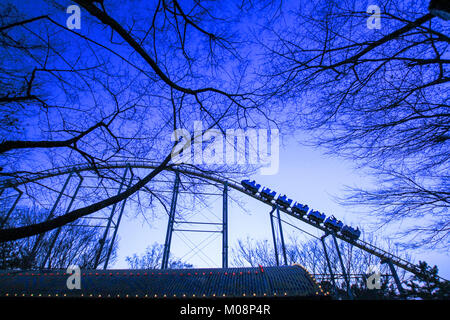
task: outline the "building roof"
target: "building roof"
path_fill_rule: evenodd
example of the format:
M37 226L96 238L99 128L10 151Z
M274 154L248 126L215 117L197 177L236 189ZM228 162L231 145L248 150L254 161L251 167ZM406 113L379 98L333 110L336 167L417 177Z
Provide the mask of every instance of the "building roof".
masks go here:
M64 270L14 271L0 271L0 297L40 297L101 297L178 298L245 297L283 296L294 297L315 297L324 295L320 287L312 276L301 266L293 266L248 268L204 269L177 269L161 270L157 269L123 270L81 270L80 274L81 284L81 289L68 290L67 283L70 275Z

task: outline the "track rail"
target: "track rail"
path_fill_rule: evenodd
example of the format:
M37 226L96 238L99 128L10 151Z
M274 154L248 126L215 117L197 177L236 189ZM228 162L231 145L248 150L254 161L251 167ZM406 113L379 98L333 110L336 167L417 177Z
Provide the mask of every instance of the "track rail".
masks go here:
M10 187L14 188L27 183L35 182L42 179L67 174L71 172L76 172L113 169L124 168L128 166L132 168L147 169L154 169L160 164L152 161L133 161L112 161L105 165L96 165L95 167L89 164L85 164L56 168L36 173L25 174L21 177L17 178L6 179L0 182L0 189ZM188 176L206 179L222 185L226 183L228 187L240 192L264 203L272 207L276 206L273 200L267 200L261 197L258 193L254 194L242 187L240 183L234 180L223 177L217 174L206 173L183 166L169 167L165 171L175 171ZM378 257L383 261L389 260L395 265L407 271L417 275L421 275L421 271L418 266L410 262L373 245L362 240L351 240L337 233L333 233L335 237ZM333 232L323 226L307 219L306 216L300 216L295 214L290 210L282 206L278 206L279 210L297 219L322 231L326 234L330 234Z

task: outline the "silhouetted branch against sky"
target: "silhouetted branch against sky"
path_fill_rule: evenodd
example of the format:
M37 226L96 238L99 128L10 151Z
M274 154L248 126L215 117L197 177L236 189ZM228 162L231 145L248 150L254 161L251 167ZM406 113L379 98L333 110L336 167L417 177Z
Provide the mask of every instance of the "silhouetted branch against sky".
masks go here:
M215 128L224 134L227 129L278 128L287 139L294 131L302 131L304 141L340 157L351 159L355 165L369 170L378 180L378 188L374 190L357 188L343 201L348 204L372 206L381 223L413 218L409 226L420 231L415 243L436 246L448 244L449 141L449 24L428 11L428 1L382 1L378 3L379 15L368 12L367 4L359 1L259 1L248 3L229 1L185 1L165 0L124 2L75 0L81 15L79 28L68 28L66 8L74 3L52 0L25 4L15 0L2 3L0 14L0 156L1 176L14 177L58 167L87 163L95 167L122 158L150 159L161 164L151 172L138 172L139 180L115 196L89 198L82 207L50 220L0 231L0 241L18 239L49 231L138 194L150 181L170 166L170 154L175 144L170 138L175 128L191 128L194 121L202 121L204 131ZM199 169L222 174L252 174L253 166L234 167L193 165ZM117 181L117 171L95 172L104 180ZM165 198L155 193L157 199L164 202Z
M411 230L421 230L415 240L409 239L411 245L447 247L449 238L448 225L449 191L450 184L448 171L450 134L449 107L449 69L448 48L450 43L448 22L434 16L428 12L428 2L398 2L384 1L380 2L379 28L370 29L366 26L367 14L363 2L318 1L310 7L306 5L295 13L296 26L288 24L272 28L273 45L265 45L268 58L266 66L267 94L272 96L275 91L280 102L296 104L296 114L311 138L309 143L326 148L330 153L351 159L362 168L367 168L378 178L376 190L367 190L356 187L348 197L342 197L342 203L362 206L369 205L381 223L400 221L405 218L416 218L406 224L412 226Z
M202 120L204 129L217 128L223 132L232 125L241 127L260 123L277 124L270 114L275 108L269 108L254 94L255 88L246 72L251 60L245 57L249 49L244 44L250 42L243 32L237 36L233 34L241 23L236 15L243 14L246 9L227 4L206 4L164 1L133 3L134 10L123 10L122 4L107 3L100 6L96 1L74 1L83 9L80 29L70 29L60 22L67 17L65 1L50 1L49 5L28 7L11 2L2 7L1 22L2 53L5 58L0 68L4 81L0 82L2 111L2 138L0 145L3 173L10 177L18 177L25 172L38 172L49 168L87 162L95 167L121 157L145 158L160 162L160 166L118 195L102 199L47 221L0 231L1 242L27 237L52 230L119 202L140 190L154 177L168 167L174 143L170 139L172 131L179 127L187 127L194 120ZM117 179L116 173L97 172L101 179Z

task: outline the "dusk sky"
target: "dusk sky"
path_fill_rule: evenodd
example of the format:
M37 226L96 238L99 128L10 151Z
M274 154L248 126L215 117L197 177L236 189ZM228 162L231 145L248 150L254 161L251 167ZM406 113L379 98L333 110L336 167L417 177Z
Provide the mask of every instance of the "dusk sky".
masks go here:
M98 2L49 0L45 1L6 1L1 3L0 120L0 169L2 181L61 167L92 165L89 177L69 213L65 211L76 185L72 180L59 208L50 211L66 176L51 177L19 186L24 194L17 207L37 207L53 214L46 218L21 216L16 209L0 234L0 241L18 241L35 260L30 266L36 267L44 259L33 251L46 250L40 242L50 243L50 234L60 227L91 217L109 213L110 208L124 199L129 199L118 231L117 258L108 268L129 268L126 257L140 255L153 243L164 244L168 217L161 204L169 208L173 176L168 159L174 147L173 129L186 129L183 144L194 136L194 122L199 120L210 139L203 146L214 159L219 135L229 130L279 130L279 156L272 151L270 161L280 159L276 174L260 174L261 163L238 165L193 162L192 169L240 181L247 178L361 230L361 239L374 238L377 246L390 250L398 243L399 255L438 266L440 276L450 279L449 234L449 92L449 22L428 13L428 1L386 1L385 6L369 1L288 1L277 6L275 1L246 2L222 1L199 5L196 1L104 1L104 7ZM229 211L229 265L233 265L233 251L239 240L272 240L269 216L270 206L230 189ZM196 267L221 267L221 233L174 232L171 248L173 256ZM180 193L178 201L186 220L221 223L222 199L220 190L207 186L203 191L220 193L206 197L206 203L193 202L191 194ZM107 166L119 159L142 159L157 162L155 179L147 169L133 169L137 178L117 192L117 187L122 171ZM86 232L86 247L78 260L88 265L95 254L103 229ZM304 243L312 238L285 224L283 231L287 244L293 237ZM81 6L81 26L70 26L68 6ZM282 213L282 219L320 237L321 231ZM349 194L348 187L363 189L352 200L360 205L344 205ZM371 21L371 7L381 11L381 26ZM71 228L65 236L71 244L83 240ZM152 180L168 178L168 182L152 184ZM79 249L71 247L63 256L68 256ZM97 165L107 168L95 172ZM190 250L200 244L201 251ZM256 154L248 149L246 157Z
M347 224L362 229L363 237L373 232L382 248L386 248L386 242L390 240L394 243L398 241L396 227L379 228L369 210L359 210L338 204L335 198L345 196L345 186L372 186L373 178L362 170L354 167L349 161L336 157L325 155L323 151L306 146L299 146L295 138L286 138L280 152L280 170L276 175L255 175L248 177L259 183L302 203L327 215L333 215ZM257 240L267 240L272 244L269 214L270 207L254 199L241 195L235 191L230 191L230 197L236 197L243 202L246 211L230 201L229 208L229 248L236 248L238 239L244 240L248 237ZM129 267L124 258L135 253L139 255L149 246L156 242L163 244L167 226L167 215L161 211L156 219L150 219L150 224L140 217L135 220L125 219L121 225L120 242L117 260L113 266L119 268ZM203 234L174 232L171 252L178 258L182 258L198 267L221 267L221 234ZM437 265L443 277L450 278L450 260L447 252L440 250L405 250L404 253L410 254L415 262L424 260L433 265ZM208 196L211 208L203 210L192 218L191 221L208 221L221 222L222 208L222 196ZM317 236L321 236L321 232L314 228L282 213L283 219ZM283 228L287 242L290 236L298 237L302 242L313 238L285 224ZM195 256L191 248L202 242L208 246ZM186 237L191 237L192 241L188 248ZM215 228L202 228L210 230Z

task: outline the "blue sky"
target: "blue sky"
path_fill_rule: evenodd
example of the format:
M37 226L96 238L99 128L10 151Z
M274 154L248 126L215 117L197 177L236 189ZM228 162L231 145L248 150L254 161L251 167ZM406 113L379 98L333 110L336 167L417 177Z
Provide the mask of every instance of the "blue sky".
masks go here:
M333 197L343 197L345 186L371 186L373 177L359 169L354 168L349 161L325 155L322 150L300 145L293 138L283 137L284 145L280 150L280 166L278 174L267 176L255 175L250 178L278 192L287 194L290 198L306 204L311 208L324 212L327 216L334 215L346 224L361 227L363 234L373 232L382 246L389 238L397 233L396 227L377 229L373 218L366 212L339 205ZM229 204L229 249L235 247L238 239L272 240L269 216L270 208L254 199L240 195L235 191L231 191L231 197L238 197L247 210L243 209L234 203ZM146 247L156 242L163 244L167 226L167 215L161 210L156 218L149 220L150 224L139 218L134 220L126 219L121 224L119 233L120 239L117 261L111 267L120 268L128 266L124 258L135 253L142 254ZM185 259L197 267L221 267L221 235L189 233L174 232L171 252L177 257ZM450 278L450 260L448 254L442 250L407 250L406 253L412 256L414 263L423 260L439 267L441 277ZM211 196L208 201L211 201L211 209L202 210L189 221L208 221L220 222L222 203L221 196ZM293 235L304 241L312 238L286 225L284 227L285 239ZM315 235L320 235L319 231L292 218L285 215L282 218ZM201 244L210 243L199 253L195 255L190 249L195 244ZM190 237L189 248L186 244L186 235ZM232 258L230 249L230 263Z
M363 232L373 232L372 224L374 219L364 210L358 212L339 205L333 198L342 196L345 185L356 186L372 186L372 177L362 170L356 168L351 162L335 157L325 156L322 150L314 149L298 144L295 138L281 134L284 143L280 150L280 165L278 174L269 176L254 175L250 177L259 183L288 196L328 215L334 215L345 223L362 228ZM117 262L109 267L121 268L126 266L125 257L135 253L140 254L144 252L146 247L155 242L163 244L165 236L167 217L162 210L154 217L148 213L148 223L140 217L133 219L129 218L131 214L123 219L119 232L120 241ZM229 209L229 242L230 248L235 246L237 239L244 239L250 237L256 239L271 239L270 223L268 213L270 208L253 199L242 197L231 190L231 196L237 196L247 209L246 213L235 204L231 203ZM192 263L197 267L208 266L221 266L221 239L219 234L215 235L215 240L200 253L195 255L190 254L186 256L189 249L185 244L186 238L176 233L173 238L172 252L176 256ZM428 250L408 251L413 256L415 261L424 260L433 265L437 264L443 277L450 278L450 261L447 252ZM49 13L60 23L64 23L67 16L64 12L54 8L51 9L40 2L15 1L19 9L31 16ZM221 197L216 197L210 209L201 210L192 218L218 221L221 216ZM397 225L376 231L376 236L380 239L386 239L397 234ZM190 234L190 241L198 243L204 240L210 234ZM285 236L287 239L293 230L285 226ZM299 224L310 232L318 232L310 227ZM290 222L294 220L287 218Z

